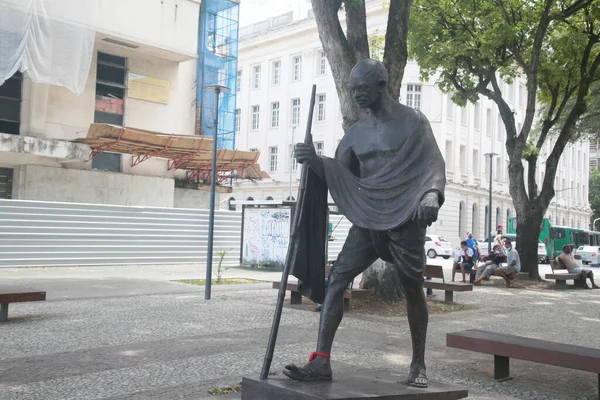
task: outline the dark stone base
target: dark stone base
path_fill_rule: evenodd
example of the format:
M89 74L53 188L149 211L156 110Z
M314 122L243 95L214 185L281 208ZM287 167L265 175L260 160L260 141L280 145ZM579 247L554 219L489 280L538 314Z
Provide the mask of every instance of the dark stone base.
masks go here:
M293 381L284 376L278 377L272 377L265 380L244 377L242 383L242 400L361 400L365 399L378 400L451 400L468 398L468 390L429 381L429 388L423 389L409 387L399 382L405 378L385 372L374 371L360 375L337 378L330 382L311 382L305 383Z

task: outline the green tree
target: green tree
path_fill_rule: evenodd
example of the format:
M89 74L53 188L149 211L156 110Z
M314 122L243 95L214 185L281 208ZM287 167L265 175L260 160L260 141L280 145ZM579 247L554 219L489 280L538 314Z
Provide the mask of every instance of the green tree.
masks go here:
M357 62L372 56L381 60L388 70L390 81L390 90L392 97L398 99L408 55L407 40L409 13L413 0L394 0L390 2L381 2L381 6L388 10L387 26L384 35L373 34L369 36L367 30L365 0L311 0L320 39L331 69L340 103L343 120L343 129L346 130L361 117L361 111L355 103L348 85L350 71ZM391 266L383 264L371 267L367 276L372 277L362 281L365 285L372 287L386 301L399 301L402 297L396 274ZM345 29L343 29L340 20L341 8L345 15Z
M590 173L589 182L589 202L591 207L593 211L592 221L600 217L600 169L595 169ZM596 230L595 225L591 229Z
M515 206L518 225L517 242L523 267L534 278L539 278L537 263L537 244L542 219L555 193L553 185L559 160L567 144L578 136L577 124L585 114L590 100L590 86L600 79L600 0L416 0L411 13L410 50L426 78L439 74L438 83L443 91L453 93L453 99L460 105L477 101L482 95L496 103L506 131L506 148L509 158L509 189ZM525 116L522 129L518 132L513 111L502 90L501 80L512 82L519 75L526 80L527 96ZM545 174L541 189L535 179L539 154L543 144L550 138L554 143L545 163ZM539 102L547 105L538 130L533 128Z

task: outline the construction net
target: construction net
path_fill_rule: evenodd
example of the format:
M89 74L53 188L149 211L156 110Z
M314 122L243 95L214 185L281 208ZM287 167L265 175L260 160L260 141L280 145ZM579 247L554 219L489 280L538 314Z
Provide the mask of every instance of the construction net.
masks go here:
M33 82L63 86L79 95L83 91L89 73L94 47L97 10L97 0L0 0L0 85L18 71L27 72Z

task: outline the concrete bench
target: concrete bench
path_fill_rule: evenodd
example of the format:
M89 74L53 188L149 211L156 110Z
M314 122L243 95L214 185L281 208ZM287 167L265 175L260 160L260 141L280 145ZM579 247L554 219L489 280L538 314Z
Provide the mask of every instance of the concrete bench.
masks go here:
M345 290L344 295L344 311L351 311L350 304L352 299L369 299L371 296L371 291L364 289L350 288ZM298 284L294 282L288 282L286 287L286 291L291 291L291 304L302 304L302 295L298 291ZM281 282L273 282L273 288L278 290L281 286Z
M553 272L552 274L546 274L544 279L551 279L555 280L555 290L565 290L567 287L567 281L572 280L575 287L584 287L586 284L586 279L582 279L581 275L577 274L570 274L567 270L563 269L558 269L557 261L553 260L550 264Z
M447 347L455 348L494 355L494 378L499 381L510 380L509 362L510 358L590 372L598 374L598 382L600 386L600 349L579 346L517 336L474 329L447 334Z
M462 292L469 291L473 291L473 285L469 283L449 282L445 282L442 267L435 265L426 265L424 273L425 280L422 286L427 289L427 295L432 295L432 289L440 290L444 290L445 294L445 302L453 302L453 293L456 291Z
M0 286L0 322L6 322L8 319L8 309L10 303L28 302L35 301L45 301L46 297L46 291L40 291L29 288L14 287L4 286Z

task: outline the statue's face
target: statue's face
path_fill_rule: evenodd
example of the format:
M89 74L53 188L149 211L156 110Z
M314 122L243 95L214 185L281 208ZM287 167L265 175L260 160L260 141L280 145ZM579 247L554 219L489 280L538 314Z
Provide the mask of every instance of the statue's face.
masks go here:
M365 75L351 76L349 86L353 94L354 99L358 106L363 109L368 108L373 108L378 102L385 87L385 82L378 81L375 75L366 73Z

